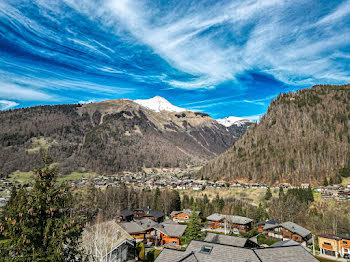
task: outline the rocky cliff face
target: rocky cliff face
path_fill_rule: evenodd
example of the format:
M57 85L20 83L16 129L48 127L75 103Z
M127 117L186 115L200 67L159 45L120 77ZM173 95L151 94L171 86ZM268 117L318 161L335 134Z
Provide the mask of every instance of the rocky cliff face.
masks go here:
M282 94L270 104L268 111L263 117L259 124L253 124L240 140L226 152L218 157L202 168L201 175L212 178L232 180L239 179L251 179L258 182L263 182L272 184L276 182L288 182L294 184L306 183L317 184L323 184L325 177L329 180L331 176L334 181L339 181L338 170L348 164L350 154L350 85L338 86L321 85L293 93Z
M2 124L0 131L0 173L8 174L16 170L27 171L34 165L39 163L41 156L46 149L58 163L60 172L66 173L81 169L89 171L111 174L124 170L136 171L144 167L170 167L202 164L222 153L241 137L242 130L237 130L223 126L206 114L188 111L180 112L161 111L157 112L142 106L130 100L121 99L81 105L69 105L41 106L0 112L0 120Z

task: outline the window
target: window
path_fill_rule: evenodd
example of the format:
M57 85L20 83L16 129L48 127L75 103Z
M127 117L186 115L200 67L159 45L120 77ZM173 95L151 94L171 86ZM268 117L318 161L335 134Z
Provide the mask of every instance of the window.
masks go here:
M201 251L200 249L200 253L207 254L209 255L211 252L213 248L212 246L202 246Z
M349 243L347 241L343 241L343 244L346 245Z
M332 244L327 242L324 242L324 245L332 246Z

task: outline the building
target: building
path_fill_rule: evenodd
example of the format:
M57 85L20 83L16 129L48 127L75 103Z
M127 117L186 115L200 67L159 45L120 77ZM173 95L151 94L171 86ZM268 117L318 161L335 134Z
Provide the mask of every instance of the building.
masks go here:
M136 241L141 241L145 240L149 245L154 246L161 246L165 245L172 246L180 246L180 238L183 234L187 227L187 225L178 224L172 221L167 221L160 223L158 223L150 219L142 219L142 220L127 222L120 224Z
M280 224L277 221L273 220L264 220L266 221L262 221L256 224L255 223L255 228L256 226L259 232L263 232L263 229L265 225L275 225Z
M189 209L185 209L181 211L175 211L171 212L170 216L174 222L183 222L185 223L190 221L192 215L192 211ZM198 211L194 211L198 214L196 215L200 215L200 212Z
M288 240L290 239L295 241L305 246L306 246L307 243L311 243L311 240L312 236L311 231L308 230L292 222L284 222L286 223L278 224L266 224L263 228L263 233L267 238L279 240Z
M225 232L223 233L226 233L238 231L239 233L243 233L247 232L252 229L252 219L246 217L230 215L226 215L215 213L207 217L207 225L209 230L220 231L220 233L223 229Z
M249 239L245 238L232 236L221 234L214 233L208 232L204 241L209 242L221 244L230 245L240 247L251 247L249 248L259 247L259 245L255 242Z
M320 250L320 254L323 255L333 256L337 258L339 257L350 256L350 235L343 235L325 234L321 234L319 235L318 236L318 241Z
M143 208L138 208L134 210L134 218L141 218L145 215L148 214L151 209L148 207L141 207Z
M319 261L302 247L300 245L296 246L275 247L261 248L249 248L210 242L206 241L192 240L185 251L164 248L155 261L158 262L178 262L183 261L206 262L226 262L230 261L241 262L274 262L278 261L299 262L301 261L306 262L315 262Z
M147 218L148 218L156 222L160 223L160 222L164 221L165 215L165 214L159 211L154 210L150 210L150 211L142 217Z
M129 210L123 210L116 216L116 220L119 222L123 221L127 221L128 222L133 220L134 216L134 212L133 212Z
M94 261L118 261L122 262L127 261L136 261L135 252L135 240L121 227L114 220L96 224L85 228L82 234L82 238L81 245L87 255L89 260Z

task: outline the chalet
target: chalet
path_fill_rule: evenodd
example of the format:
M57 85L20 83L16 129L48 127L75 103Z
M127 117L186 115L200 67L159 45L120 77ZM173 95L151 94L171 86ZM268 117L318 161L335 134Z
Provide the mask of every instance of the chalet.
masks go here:
M191 218L192 214L192 211L189 209L185 209L181 211L175 211L171 212L170 216L174 222L189 222ZM198 214L196 215L200 215L200 211L194 211Z
M350 235L341 235L325 234L321 234L319 235L318 236L318 241L320 250L320 254L323 255L333 256L337 258L339 257L350 256Z
M126 222L132 221L134 216L134 212L133 212L129 210L123 210L116 216L116 220L119 222L124 221L128 221Z
M292 222L284 222L286 223L278 224L266 224L263 228L263 233L267 238L279 240L287 240L291 239L305 246L306 246L307 243L311 241L312 236L310 231Z
M247 232L252 229L252 219L246 217L230 215L226 215L215 213L207 217L207 221L208 221L207 225L209 230L220 231L224 230L228 232L232 232L235 228L238 232L242 233Z
M118 261L122 262L127 261L135 261L135 240L119 225L114 221L106 221L108 222L99 223L85 228L82 234L81 246L85 251L92 261Z
M249 248L227 244L224 244L207 241L192 240L184 251L165 248L162 251L155 261L156 262L175 262L186 261L207 262L211 261L220 262L234 261L241 262L261 262L284 261L290 261L317 262L318 260L314 257L301 246L288 246L278 247L256 248Z
M134 210L134 217L137 218L141 218L145 215L148 214L151 209L148 207L141 207L143 208L138 208Z
M187 227L187 225L182 225L175 223L171 221L172 222L164 222L147 229L146 239L149 244L157 246L160 245L180 247L180 238L183 234L185 231Z
M176 223L172 221L168 221L160 223L157 223L152 220L148 219L142 219L144 220L122 223L121 225L130 235L138 241L146 240L149 245L163 245L180 246L180 238L183 234L188 225L181 225Z
M256 224L255 223L255 228L256 226L259 232L263 232L263 229L265 225L275 225L280 224L277 221L273 220L264 220L266 221L262 221Z
M165 217L165 214L159 211L154 210L150 210L148 214L146 214L142 217L147 218L148 218L154 221L159 223L163 221Z

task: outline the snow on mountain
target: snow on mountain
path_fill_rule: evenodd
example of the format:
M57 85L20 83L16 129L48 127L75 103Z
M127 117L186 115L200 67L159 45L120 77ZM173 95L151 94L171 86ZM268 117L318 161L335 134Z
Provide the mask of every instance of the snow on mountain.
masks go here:
M240 126L248 122L253 122L247 119L242 118L233 116L230 116L222 119L216 119L216 121L220 124L226 126L224 127L229 127L233 125Z
M151 110L158 112L163 111L178 112L189 111L186 109L182 108L172 105L169 101L164 98L159 96L155 96L155 97L148 99L140 99L134 100L134 102Z

